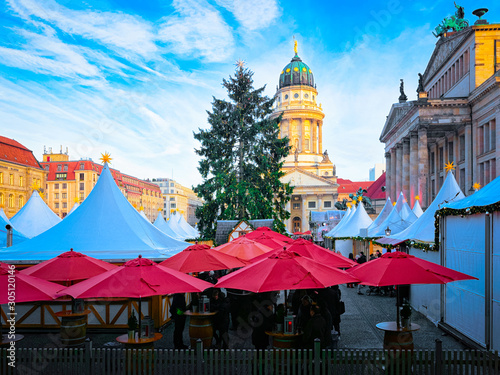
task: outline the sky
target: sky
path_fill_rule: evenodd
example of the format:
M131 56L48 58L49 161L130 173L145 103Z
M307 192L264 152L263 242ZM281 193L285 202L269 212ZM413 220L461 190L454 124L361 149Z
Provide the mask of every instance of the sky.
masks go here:
M444 17L454 14L455 8L451 0L399 1L357 1L355 6L346 1L200 0L167 1L69 0L0 0L0 135L15 139L33 151L40 161L45 147L57 152L68 147L70 159L91 158L96 162L106 150L113 158L112 167L140 178L172 177L185 186L195 186L202 181L197 169L199 159L194 150L199 145L192 135L200 128L208 128L206 111L210 110L213 98L226 99L226 93L221 81L234 73L236 60L242 59L254 74L254 88L266 86L265 94L271 97L275 94L280 72L293 56L293 37L298 40L298 54L313 72L325 117L323 127L323 147L337 168L337 176L357 181L368 179L369 169L376 163L384 163L384 148L379 137L392 104L398 100L400 79L404 79L408 100L415 100L419 73L423 73L437 41L432 32ZM469 0L459 2L465 9L466 18L471 24L478 18L470 13L475 9L486 6L490 11L484 18L493 23L500 21L500 3L490 0L480 2Z

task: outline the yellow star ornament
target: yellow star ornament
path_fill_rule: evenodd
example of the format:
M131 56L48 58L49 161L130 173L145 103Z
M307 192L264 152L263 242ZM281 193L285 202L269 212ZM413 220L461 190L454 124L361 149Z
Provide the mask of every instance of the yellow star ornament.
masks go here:
M357 198L358 202L361 202L363 198L364 197L360 196Z
M162 208L160 207L156 210L159 212L163 211L162 210Z
M142 207L141 205L139 208L139 211L143 211L144 209L143 205Z
M75 197L74 200L75 203L79 203L79 198L77 197Z
M478 190L481 188L481 185L477 182L473 184L473 189L477 191Z
M107 152L103 153L105 154L101 154L101 156L100 161L104 164L106 163L111 164L111 161L112 159L109 153Z
M455 170L455 166L453 161L450 163L451 162L445 163L445 170L447 173L453 170Z
M40 188L40 186L36 180L34 180L31 185L31 189L32 191L37 190L41 189Z

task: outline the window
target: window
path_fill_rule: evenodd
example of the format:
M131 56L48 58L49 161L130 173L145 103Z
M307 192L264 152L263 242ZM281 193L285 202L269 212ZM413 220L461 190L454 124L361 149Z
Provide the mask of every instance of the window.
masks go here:
M438 170L441 171L443 170L444 166L444 154L443 147L439 147L438 153L439 157L438 162Z
M171 188L170 193L173 194L174 192L173 188L172 190Z
M54 195L54 199L59 199L59 193L55 193Z
M295 99L298 99L299 98L299 94L297 93L295 93L294 96Z
M59 209L59 203L55 203L54 205L55 209Z
M176 204L174 203L173 202L170 206L172 207L170 208L176 208Z
M80 173L79 175L79 179L82 180L84 180L85 176L84 178L84 173Z
M169 200L171 201L175 201L175 197L170 197Z
M310 202L308 202L308 208L316 208L316 202L314 201Z
M9 183L10 185L14 185L14 175L12 174L10 174L9 179Z
M83 164L85 163L80 163L80 168L78 169L83 170L84 170L85 165Z
M67 216L67 212L63 212L62 215L63 218Z
M65 202L62 203L62 208L65 209L67 208L67 203Z
M58 172L62 171L62 165L58 164L57 166L57 170Z
M85 193L81 192L79 194L79 200L80 202L84 200L84 194Z
M8 206L9 208L13 208L14 206L14 195L12 194L10 194L8 198Z
M459 140L459 148L460 146L459 155L459 159L460 161L464 161L465 159L465 135L460 135Z
M22 208L24 205L24 196L19 196L18 200L19 204L19 208Z
M0 172L0 184L3 184L3 172Z
M57 183L55 184L54 185L54 189L58 190L59 188L59 184Z
M293 209L295 210L299 210L301 208L301 204L299 203L293 203Z
M22 187L24 186L24 178L25 177L21 176L19 178L19 186Z
M4 201L4 197L3 193L0 193L0 204L2 207L5 203Z
M287 93L285 96L285 100L287 100L289 97Z
M454 144L451 140L451 142L448 142L448 162L450 162L454 161Z
M500 70L500 40L495 40L494 43L495 48L494 49L494 61L495 67L494 65L495 72L499 70Z
M62 199L67 199L67 193L62 193Z
M85 185L82 181L79 185L79 190L85 190Z
M435 153L433 152L431 152L429 162L430 160L430 170L431 174L435 173Z
M49 171L50 168L49 165L45 165L44 169L46 170L44 171Z
M64 165L63 169L64 171L68 171L68 165L66 165L68 164Z
M464 192L466 191L465 186L465 168L461 168L459 171L459 185L462 191Z
M62 185L62 189L64 190L67 189L67 183L63 183Z
M324 204L324 208L331 208L332 206L332 202L330 201L325 201Z
M56 180L66 180L67 178L67 173L56 173Z
M173 187L174 187L174 183L170 183L170 186Z

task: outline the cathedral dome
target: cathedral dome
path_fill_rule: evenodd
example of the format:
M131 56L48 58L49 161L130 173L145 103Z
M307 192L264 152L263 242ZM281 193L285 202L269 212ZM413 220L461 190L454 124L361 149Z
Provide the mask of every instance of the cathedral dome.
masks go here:
M305 85L309 86L314 87L314 78L311 70L300 58L296 53L289 64L284 67L280 75L279 84L279 88L290 86L299 85Z

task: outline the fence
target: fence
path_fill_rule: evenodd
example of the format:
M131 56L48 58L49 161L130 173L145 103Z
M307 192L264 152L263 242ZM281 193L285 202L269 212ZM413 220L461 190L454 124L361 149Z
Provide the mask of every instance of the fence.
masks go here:
M270 350L202 350L201 341L195 350L137 350L92 348L88 341L85 348L71 349L63 348L45 349L17 349L15 355L15 368L9 367L10 355L7 348L0 351L0 374L38 375L42 374L61 375L86 374L90 375L147 374L217 374L246 375L275 374L309 374L313 375L326 374L386 374L393 375L420 374L439 375L444 374L463 375L500 375L500 363L498 352L476 351L442 351L438 344L435 350L398 351L376 350L321 350L318 343L313 350L286 350L282 351Z

